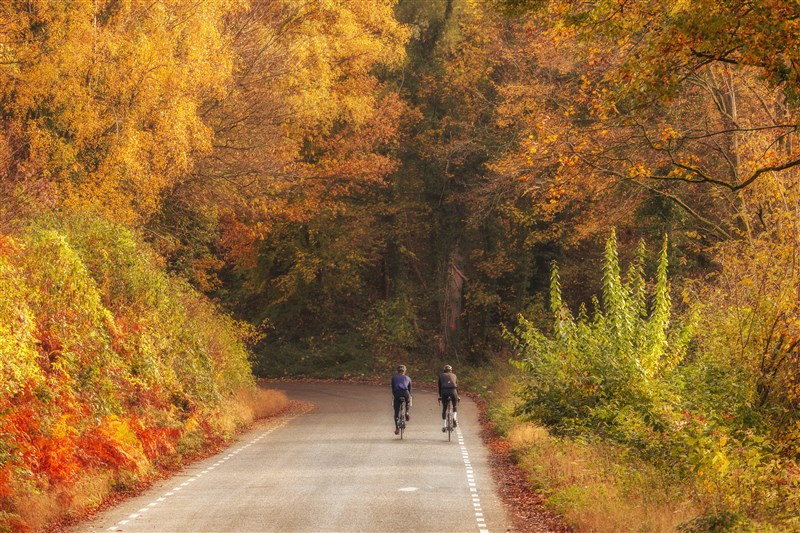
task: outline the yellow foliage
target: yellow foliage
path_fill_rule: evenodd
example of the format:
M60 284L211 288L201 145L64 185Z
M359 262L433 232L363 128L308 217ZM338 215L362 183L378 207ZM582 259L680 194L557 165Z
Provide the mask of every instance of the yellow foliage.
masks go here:
M323 0L315 2L298 2L294 0L281 0L284 8L298 8L296 14L298 23L291 25L283 37L285 45L290 52L287 62L292 66L285 82L293 89L288 102L296 112L291 127L314 127L318 132L328 130L336 120L343 119L356 124L365 124L375 106L375 97L372 91L364 89L372 84L372 72L375 65L398 66L405 58L404 46L410 32L398 23L393 14L394 0L380 0L372 2L341 2L333 0Z
M116 453L123 455L129 463L135 465L140 469L146 467L149 463L143 451L141 443L127 421L115 415L110 415L104 419L98 431L114 445Z
M8 38L5 52L16 60L0 66L0 88L5 98L2 104L6 116L24 132L30 159L42 168L43 173L57 184L62 198L69 206L84 208L91 206L117 221L137 222L155 212L161 190L181 180L190 169L195 152L207 151L211 147L210 132L198 113L198 105L208 97L222 94L229 79L232 63L220 26L225 15L242 6L237 0L151 2L144 0L119 2L81 0L73 2L38 0L0 10L0 24Z
M36 362L35 318L31 310L25 302L25 288L19 271L12 266L4 253L3 246L0 246L0 396L17 392L22 385L40 376L40 369Z

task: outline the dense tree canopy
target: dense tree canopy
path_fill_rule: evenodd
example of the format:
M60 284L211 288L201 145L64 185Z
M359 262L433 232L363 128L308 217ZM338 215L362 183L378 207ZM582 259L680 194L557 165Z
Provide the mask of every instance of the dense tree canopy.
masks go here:
M231 75L232 56L222 32L223 17L241 5L234 1L197 2L191 1L149 2L85 1L61 2L33 1L7 2L0 10L0 24L4 59L0 71L0 111L3 123L4 182L6 187L27 185L32 181L42 181L37 189L51 189L51 200L78 209L94 209L120 221L137 223L159 210L159 192L185 178L197 153L211 149L212 132L197 111L206 98L223 94Z

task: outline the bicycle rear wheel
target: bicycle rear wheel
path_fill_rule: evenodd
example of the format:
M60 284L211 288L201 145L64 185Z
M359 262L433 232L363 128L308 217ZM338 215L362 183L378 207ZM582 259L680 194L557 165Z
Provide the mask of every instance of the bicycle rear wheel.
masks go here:
M406 404L405 400L400 402L400 407L398 424L400 431L400 439L403 440L404 431L406 426Z
M447 413L447 418L446 422L448 441L451 441L451 436L453 428L452 406L448 406Z

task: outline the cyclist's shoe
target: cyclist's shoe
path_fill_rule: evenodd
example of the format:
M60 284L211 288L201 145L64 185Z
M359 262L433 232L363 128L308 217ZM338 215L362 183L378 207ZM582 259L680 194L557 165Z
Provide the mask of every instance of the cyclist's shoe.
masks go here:
M406 421L410 421L410 414L406 413L405 417Z
M453 423L453 427L456 428L458 427L458 423L457 420L454 420Z
M447 431L446 427L442 427L442 431L443 433Z
M395 428L394 433L396 435L398 435L400 431L399 428Z

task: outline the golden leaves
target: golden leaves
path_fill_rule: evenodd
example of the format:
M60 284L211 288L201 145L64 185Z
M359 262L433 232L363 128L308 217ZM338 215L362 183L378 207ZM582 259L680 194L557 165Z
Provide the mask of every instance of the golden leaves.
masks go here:
M97 208L116 220L138 222L152 214L159 204L159 194L164 188L181 180L191 167L194 153L210 149L210 133L198 113L199 104L210 95L223 93L232 65L219 27L223 18L237 3L221 1L199 3L188 0L155 3L137 0L115 5L99 2L38 2L34 9L10 9L3 12L14 50L5 52L19 59L13 66L0 69L0 86L5 87L2 109L8 118L22 124L30 150L30 155L57 184L68 205Z

